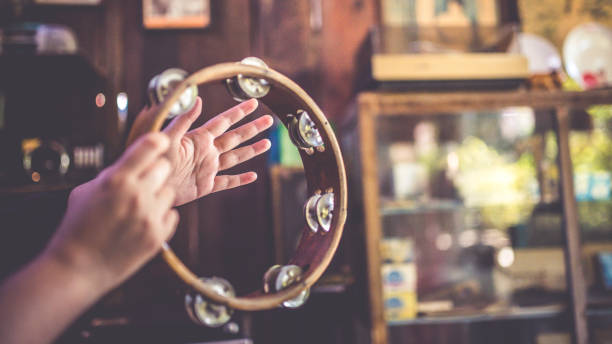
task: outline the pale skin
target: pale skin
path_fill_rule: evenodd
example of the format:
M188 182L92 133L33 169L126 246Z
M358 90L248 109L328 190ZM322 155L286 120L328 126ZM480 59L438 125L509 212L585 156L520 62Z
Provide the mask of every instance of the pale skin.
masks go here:
M258 104L256 100L246 101L213 118L198 128L188 130L201 113L202 100L198 99L195 107L189 112L176 118L163 132L144 135L132 144L117 162L104 170L94 179L75 188L70 195L65 216L46 249L28 265L0 284L0 342L5 343L50 343L74 320L104 294L124 281L155 255L174 232L179 220L178 212L173 208L212 193L248 184L256 180L257 176L253 171L235 175L222 175L218 173L254 158L269 149L271 143L265 139L243 147L238 146L270 127L272 123L271 116L263 116L230 131L232 126L255 110ZM143 109L142 117L155 112L157 108Z

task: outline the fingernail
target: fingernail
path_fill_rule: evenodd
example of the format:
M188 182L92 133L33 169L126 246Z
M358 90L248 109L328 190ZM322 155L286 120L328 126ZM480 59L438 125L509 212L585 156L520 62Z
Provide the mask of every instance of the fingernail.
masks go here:
M203 99L201 97L197 97L197 98L199 101L201 109L203 108ZM198 105L196 100L196 105L195 103L194 108L198 106Z

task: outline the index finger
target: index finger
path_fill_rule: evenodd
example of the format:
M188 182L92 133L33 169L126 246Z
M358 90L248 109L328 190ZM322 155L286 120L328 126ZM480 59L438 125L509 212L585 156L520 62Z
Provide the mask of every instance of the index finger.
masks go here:
M216 116L199 128L193 131L206 130L211 133L214 137L218 137L226 131L233 125L254 111L258 105L258 101L255 98L241 103Z
M133 173L138 174L145 170L159 157L166 152L170 144L169 138L163 133L156 132L145 135L132 144L122 156L117 163L117 169L127 173Z

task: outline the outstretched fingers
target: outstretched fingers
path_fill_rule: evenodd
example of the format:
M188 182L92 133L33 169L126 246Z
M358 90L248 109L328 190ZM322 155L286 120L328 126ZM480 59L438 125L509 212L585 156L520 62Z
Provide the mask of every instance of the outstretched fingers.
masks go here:
M231 168L265 152L271 147L271 143L269 139L264 139L250 145L233 150L224 153L219 156L219 171L222 171Z
M213 135L213 137L217 137L221 135L229 129L233 125L251 113L257 108L258 104L257 99L251 99L241 103L216 116L210 120L201 127L193 130L193 132L197 134L201 131L206 131Z
M252 138L267 129L273 124L273 120L270 114L259 118L221 135L215 141L215 145L221 153L229 151L244 142Z
M214 184L212 192L216 192L234 188L248 184L254 182L257 178L257 174L254 172L248 172L237 175L217 175L214 179Z

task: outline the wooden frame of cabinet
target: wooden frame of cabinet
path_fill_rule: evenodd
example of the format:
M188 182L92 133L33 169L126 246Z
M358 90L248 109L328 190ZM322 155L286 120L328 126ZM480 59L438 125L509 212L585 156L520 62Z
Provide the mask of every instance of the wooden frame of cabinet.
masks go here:
M566 276L572 325L572 339L574 343L584 344L588 343L588 331L585 313L586 307L586 285L580 258L580 236L573 182L573 174L569 146L570 110L576 108L585 108L592 105L612 103L612 89L603 89L584 92L540 91L455 92L439 93L377 92L368 92L360 94L358 99L359 115L359 130L361 145L362 177L365 219L365 235L367 255L368 286L371 318L371 340L373 344L386 344L388 339L387 326L384 317L381 276L380 271L381 259L378 245L381 239L382 225L380 220L379 205L378 165L376 155L376 119L380 116L404 116L443 113L456 113L468 110L488 110L511 106L527 106L537 109L555 109L556 130L559 149L558 157L559 165L565 241L564 250Z

